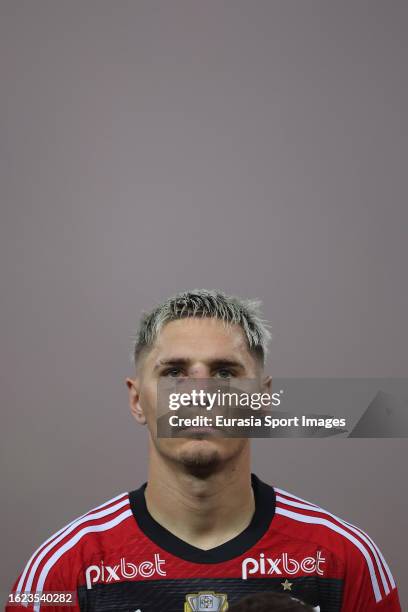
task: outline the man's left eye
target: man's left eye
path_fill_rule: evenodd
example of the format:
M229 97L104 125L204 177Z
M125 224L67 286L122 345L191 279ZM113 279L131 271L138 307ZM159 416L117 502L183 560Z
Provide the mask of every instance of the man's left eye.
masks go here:
M224 378L224 379L232 377L233 375L231 371L226 369L221 369L216 372L216 376L220 378Z

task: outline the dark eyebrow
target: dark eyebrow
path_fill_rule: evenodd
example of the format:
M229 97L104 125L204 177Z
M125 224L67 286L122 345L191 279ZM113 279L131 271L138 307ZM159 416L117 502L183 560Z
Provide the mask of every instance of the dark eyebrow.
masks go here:
M188 360L184 358L174 358L170 359L160 360L159 361L154 367L154 371L162 367L169 366L175 367L176 366L185 366L188 364Z
M217 359L210 361L211 368L219 368L228 367L243 370L245 369L245 366L239 361L232 359Z
M245 367L243 363L234 359L221 358L219 359L210 360L206 363L208 363L212 369L227 367L229 367L244 371ZM186 366L189 364L189 360L185 358L179 358L175 357L175 358L160 360L154 367L154 371L162 367L175 367Z

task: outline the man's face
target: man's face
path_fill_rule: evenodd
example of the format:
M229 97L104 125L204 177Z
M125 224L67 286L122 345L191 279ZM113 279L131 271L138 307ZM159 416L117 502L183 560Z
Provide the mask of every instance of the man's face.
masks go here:
M152 442L160 455L167 459L178 463L192 471L212 472L243 451L249 443L247 439L223 438L211 435L180 438L157 438L156 429L158 383L165 378L230 379L250 378L259 380L259 388L266 390L269 384L269 379L262 380L263 371L261 363L249 350L243 330L239 325L227 325L215 318L194 318L190 317L173 321L165 325L159 334L153 347L141 357L136 380L126 379L129 389L131 410L137 421L148 426Z

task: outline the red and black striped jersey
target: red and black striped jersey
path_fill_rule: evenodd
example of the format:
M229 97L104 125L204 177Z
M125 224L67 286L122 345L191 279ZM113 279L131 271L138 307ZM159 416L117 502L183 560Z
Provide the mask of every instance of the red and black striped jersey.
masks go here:
M82 611L178 612L227 610L229 605L249 594L271 590L285 591L310 604L319 612L377 612L401 610L395 582L385 559L373 540L360 529L315 505L279 489L268 485L252 475L256 509L248 527L235 538L210 550L201 550L179 539L154 520L147 510L144 493L146 483L137 490L119 495L74 520L49 538L32 555L12 588L15 599L25 600L21 609L48 612L63 611L54 593L74 592L73 609ZM8 612L16 611L16 606L7 606Z

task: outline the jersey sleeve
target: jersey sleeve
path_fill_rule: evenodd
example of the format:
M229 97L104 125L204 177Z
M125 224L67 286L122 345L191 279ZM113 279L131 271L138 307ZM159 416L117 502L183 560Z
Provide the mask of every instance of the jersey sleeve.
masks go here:
M70 558L60 559L55 564L52 557L41 559L41 550L39 549L32 556L12 586L5 608L6 612L74 612L80 609L77 600L77 585L70 568Z
M373 549L362 554L358 551L353 553L347 565L347 573L342 608L342 612L402 612L396 584L389 567L378 547L370 540Z

